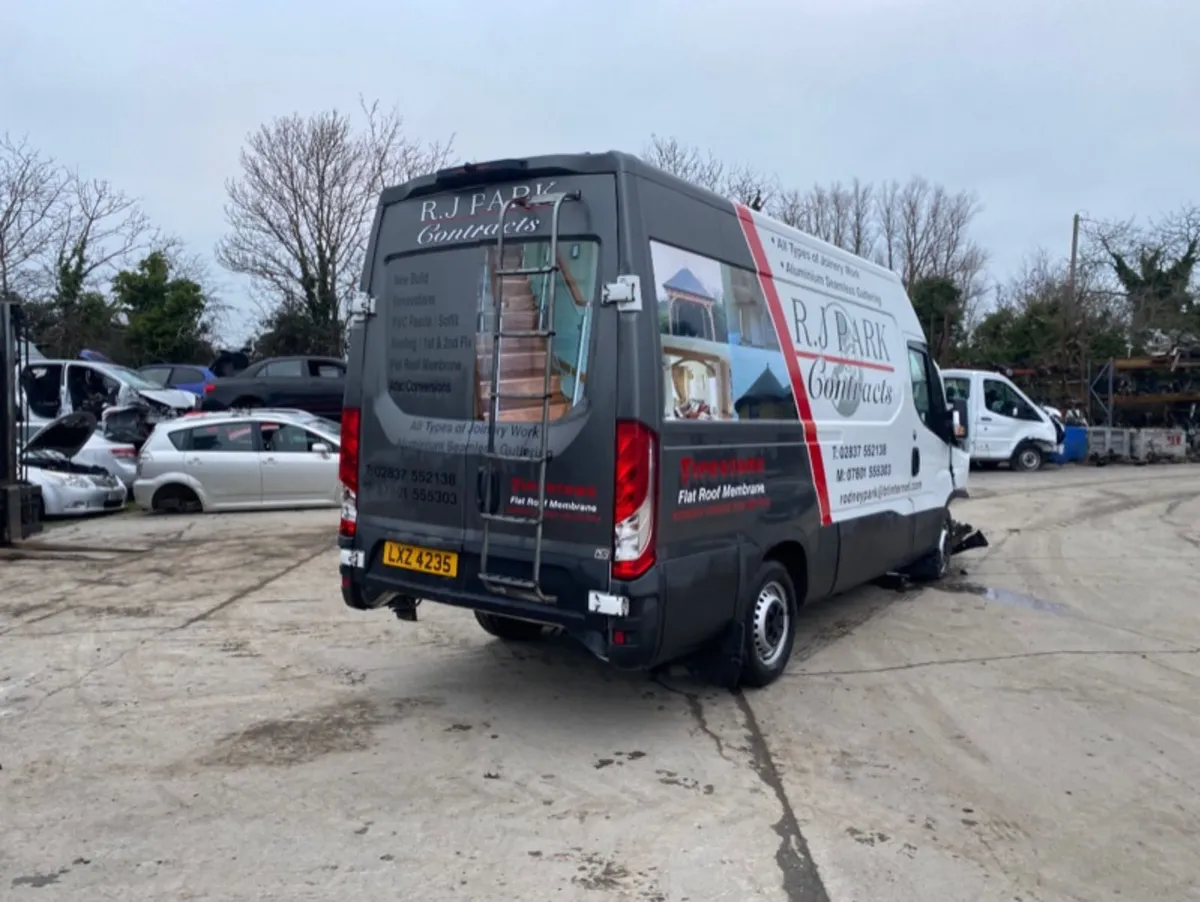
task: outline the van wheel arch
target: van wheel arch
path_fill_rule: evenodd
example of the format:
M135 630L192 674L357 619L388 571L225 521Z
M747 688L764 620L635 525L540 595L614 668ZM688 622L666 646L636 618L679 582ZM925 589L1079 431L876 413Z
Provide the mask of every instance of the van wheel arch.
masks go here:
M1024 472L1034 472L1041 469L1045 461L1045 452L1033 442L1028 440L1019 444L1013 453L1010 463L1010 468L1015 471Z
M794 649L798 610L805 604L808 592L808 571L807 552L799 542L790 540L773 545L764 555L753 573L746 596L737 614L741 627L742 646L740 650L741 666L736 681L738 685L753 688L762 688L774 682L786 669ZM784 635L775 637L781 646L772 661L765 663L755 649L761 638L760 608L768 596L776 596L770 603L778 607L778 601L784 601L783 608L776 618Z
M808 573L807 554L803 546L798 542L789 540L780 543L772 547L764 556L762 562L775 561L783 565L787 570L792 582L796 595L797 605L801 606L806 603L808 592Z

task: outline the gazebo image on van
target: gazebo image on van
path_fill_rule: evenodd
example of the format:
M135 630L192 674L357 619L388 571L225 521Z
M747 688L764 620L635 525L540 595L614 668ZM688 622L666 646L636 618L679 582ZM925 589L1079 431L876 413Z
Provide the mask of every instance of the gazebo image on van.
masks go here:
M784 385L771 369L769 365L765 365L760 375L735 402L735 409L739 419L793 420L797 419L796 407L791 390Z
M720 300L687 268L682 268L662 284L659 305L662 329L663 369L666 417L676 419L733 419L732 382L725 312Z

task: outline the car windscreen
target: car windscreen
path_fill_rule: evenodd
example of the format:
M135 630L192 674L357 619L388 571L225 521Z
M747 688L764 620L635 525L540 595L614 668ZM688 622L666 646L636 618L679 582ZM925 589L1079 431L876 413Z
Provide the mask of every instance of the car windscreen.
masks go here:
M138 390L161 390L163 386L154 382L138 372L128 368L113 364L90 364L99 371L118 381Z

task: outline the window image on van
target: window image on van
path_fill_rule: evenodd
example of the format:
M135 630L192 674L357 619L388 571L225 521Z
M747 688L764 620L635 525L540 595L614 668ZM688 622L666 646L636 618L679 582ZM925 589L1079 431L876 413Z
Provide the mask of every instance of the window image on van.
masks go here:
M665 416L669 420L798 420L798 414L783 354L756 274L652 240L651 251L661 339Z
M498 421L529 421L541 420L543 386L548 358L551 370L547 391L550 420L561 418L583 400L586 386L592 305L597 289L598 242L581 240L558 242L558 271L553 274L498 275L499 271L544 268L549 264L549 241L505 242L502 262L496 245L461 246L397 258L389 263L389 276L394 289L386 308L390 350L388 382L391 397L402 410L414 415L485 420L490 416L495 323L499 300L502 304L504 332L529 332L547 330L552 307L554 336L505 337L500 341Z

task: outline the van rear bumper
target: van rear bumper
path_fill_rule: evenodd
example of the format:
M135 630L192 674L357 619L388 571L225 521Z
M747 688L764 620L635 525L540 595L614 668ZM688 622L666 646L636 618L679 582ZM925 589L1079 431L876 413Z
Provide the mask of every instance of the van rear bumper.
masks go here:
M405 594L429 602L451 605L492 614L540 622L563 630L580 642L598 657L623 670L646 670L658 665L657 655L661 646L662 605L657 594L629 595L629 612L626 616L614 617L589 611L452 587L432 589L427 585L419 585L391 572L381 573L363 568L363 553L343 546L340 550L340 571L343 600L350 608L368 610L378 606L369 600L393 593ZM640 584L657 581L639 580Z

